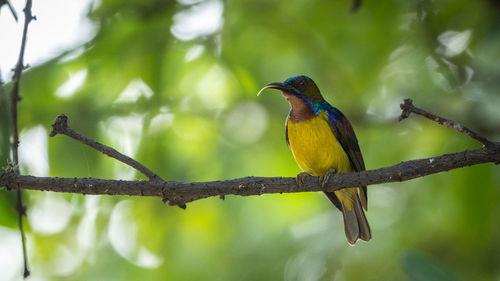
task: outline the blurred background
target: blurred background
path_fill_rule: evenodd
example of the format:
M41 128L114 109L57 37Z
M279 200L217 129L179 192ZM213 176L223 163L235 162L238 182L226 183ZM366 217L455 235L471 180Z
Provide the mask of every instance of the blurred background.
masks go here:
M50 125L58 114L65 113L74 129L133 157L169 181L209 181L251 176L295 176L300 171L284 141L284 121L290 107L276 91L267 91L257 98L256 94L263 85L303 73L315 80L327 100L346 114L355 128L368 170L407 160L478 148L478 142L415 115L398 124L399 104L409 96L418 106L464 124L494 140L500 140L500 7L497 1L471 1L463 0L363 1L357 12L351 13L351 1L229 1L213 0L143 1L89 0L85 1L35 0L32 9L38 19L30 24L25 62L31 66L22 74L19 119L21 135L20 159L22 173L41 176L145 179L134 170L62 135L48 139ZM500 173L496 165L484 164L399 183L369 186L369 217L374 237L369 243L359 242L353 248L346 243L341 215L321 193L312 193L214 198L189 203L185 210L163 204L160 199L30 192L23 192L28 209L27 241L32 280L468 280L500 280ZM0 70L3 83L0 95L0 155L3 168L10 159L10 129L7 98L22 31L24 0L12 1L21 19L17 24L5 6L0 11ZM15 192L0 191L0 280L21 280L22 258L15 209Z

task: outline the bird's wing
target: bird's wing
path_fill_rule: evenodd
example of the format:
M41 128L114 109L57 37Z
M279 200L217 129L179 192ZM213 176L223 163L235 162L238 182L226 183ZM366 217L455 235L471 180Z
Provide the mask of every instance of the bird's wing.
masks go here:
M351 125L347 118L336 108L325 102L322 107L327 112L328 116L328 122L332 131L339 142L348 156L352 166L355 171L365 171L365 166L364 161L359 147L357 138ZM367 211L367 187L363 185L360 189L360 197L363 208Z

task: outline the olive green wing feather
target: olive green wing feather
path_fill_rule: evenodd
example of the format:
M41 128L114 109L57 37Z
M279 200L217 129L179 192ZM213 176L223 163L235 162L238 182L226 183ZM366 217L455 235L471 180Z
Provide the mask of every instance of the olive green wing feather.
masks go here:
M325 102L322 104L322 108L327 111L328 115L328 122L332 131L339 142L348 156L352 166L355 171L365 171L365 166L364 161L360 150L357 138L351 125L347 118L336 108ZM360 197L363 208L367 210L367 186L359 187L360 191Z

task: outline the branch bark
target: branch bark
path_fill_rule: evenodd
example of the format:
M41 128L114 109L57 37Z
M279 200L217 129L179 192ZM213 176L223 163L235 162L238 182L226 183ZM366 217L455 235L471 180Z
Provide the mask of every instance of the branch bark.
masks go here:
M91 178L62 178L25 176L16 174L12 172L7 172L0 174L0 185L15 186L24 189L86 194L96 194L142 196L157 196L168 200L171 205L177 205L177 202L189 202L214 196L235 195L248 196L275 193L292 193L301 192L332 191L344 188L392 182L399 182L454 169L484 163L500 163L500 143L494 143L495 150L483 148L444 155L430 158L406 161L389 167L353 173L338 174L329 179L328 185L323 189L319 183L319 177L307 177L302 186L298 186L294 177L247 177L223 181L197 182L186 183L182 182L170 181L163 184L157 184L146 181L134 181L110 180Z
M489 147L493 145L493 143L485 137L467 127L462 125L457 122L436 115L414 106L412 99L405 99L403 104L400 105L402 112L397 121L401 121L409 117L410 114L413 113L423 116L442 125L467 135L483 144L484 146Z
M185 207L185 203L213 196L237 195L246 196L273 193L313 192L318 191L332 191L344 188L384 183L405 181L424 176L454 169L484 163L493 163L498 164L500 160L500 143L490 141L483 137L488 142L488 146L473 150L442 155L436 157L407 161L388 167L360 172L334 175L329 181L327 186L322 188L319 182L319 177L307 177L301 187L297 185L294 177L250 177L221 181L187 183L172 181L134 181L108 180L92 178L62 178L23 176L10 171L0 174L0 186L17 186L22 189L50 191L72 193L142 196L157 196L162 198L171 205L177 205ZM463 128L458 122L450 121L458 125L452 127ZM110 154L118 153L115 149L111 149ZM59 125L54 125L54 129L60 131ZM90 145L95 141L83 142ZM402 114L409 115L404 109ZM69 128L66 122L66 128L66 132ZM70 129L75 134L79 134Z
M59 134L63 134L72 138L95 149L132 167L145 175L150 181L155 182L161 184L165 181L159 176L146 167L135 160L121 153L110 147L97 142L91 139L80 134L69 127L67 121L68 119L66 115L62 114L56 118L55 122L51 125L53 129L48 136L53 137Z
M27 39L27 33L29 24L34 18L31 11L32 5L32 0L27 0L25 7L23 10L25 16L22 39L17 63L14 69L14 74L12 80L13 85L10 96L11 100L11 115L13 132L12 149L13 159L12 172L19 175L19 164L18 151L19 145L18 122L18 102L20 101L19 90L21 75L24 68L24 56ZM17 186L17 205L16 207L18 215L18 222L22 243L24 267L24 272L23 274L24 278L28 277L30 274L27 263L27 254L25 237L23 225L23 217L26 213L26 209L22 202L22 196L21 189ZM8 1L7 3L13 12L13 10ZM10 187L14 185L6 185ZM16 16L15 12L12 13Z

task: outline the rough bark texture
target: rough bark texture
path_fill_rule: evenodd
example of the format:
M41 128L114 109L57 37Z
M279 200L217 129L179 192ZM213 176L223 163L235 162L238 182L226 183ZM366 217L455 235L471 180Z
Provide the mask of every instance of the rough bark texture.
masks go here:
M444 155L436 157L407 161L388 167L360 172L334 175L329 181L328 185L323 189L319 183L319 177L307 177L300 188L296 183L295 178L273 177L247 177L236 179L220 181L187 183L172 181L161 183L156 183L148 181L134 181L112 180L89 178L60 178L25 176L10 172L0 173L0 186L6 186L14 188L72 193L143 196L158 196L168 201L173 205L177 205L181 202L185 203L213 196L236 195L246 196L273 193L288 193L314 191L332 191L347 187L352 187L402 181L463 167L484 163L500 163L500 143L494 143L488 148L483 148Z

